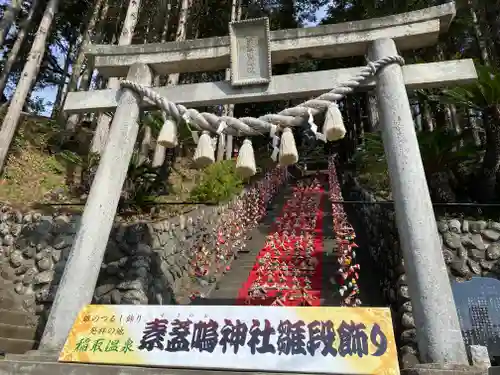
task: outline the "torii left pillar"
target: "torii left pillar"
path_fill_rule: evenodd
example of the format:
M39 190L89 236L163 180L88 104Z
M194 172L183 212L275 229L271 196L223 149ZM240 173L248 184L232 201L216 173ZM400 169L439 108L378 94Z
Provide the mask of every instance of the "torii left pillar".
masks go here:
M40 344L40 350L49 352L61 350L64 345L71 328L81 309L91 303L118 205L122 189L138 133L139 128L138 121L140 110L139 105L142 99L139 95L129 89L122 89L115 114L112 122L108 140L105 147L89 194L80 225L57 291ZM146 64L133 64L130 68L126 79L147 86L151 86L153 75L151 70Z

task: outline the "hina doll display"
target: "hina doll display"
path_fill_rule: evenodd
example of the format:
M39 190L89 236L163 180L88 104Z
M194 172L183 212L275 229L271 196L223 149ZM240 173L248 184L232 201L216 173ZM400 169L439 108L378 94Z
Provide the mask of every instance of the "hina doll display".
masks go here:
M272 234L267 235L265 245L257 257L257 261L249 277L250 285L246 290L247 295L243 295L243 303L257 305L293 306L304 305L318 306L320 301L319 297L321 286L321 247L317 245L323 240L317 234L321 221L322 213L320 205L323 198L323 189L318 179L300 180L292 191L291 196L284 205L281 217L276 219Z
M360 266L356 262L356 250L357 246L354 241L356 237L354 230L348 221L342 204L337 203L343 200L337 174L334 157L330 157L328 169L329 187L329 198L332 203L332 212L333 226L337 242L337 247L336 254L339 267L336 274L335 281L339 287L338 291L343 300L343 304L349 306L358 306L362 303L358 297L359 293L359 288L358 283Z

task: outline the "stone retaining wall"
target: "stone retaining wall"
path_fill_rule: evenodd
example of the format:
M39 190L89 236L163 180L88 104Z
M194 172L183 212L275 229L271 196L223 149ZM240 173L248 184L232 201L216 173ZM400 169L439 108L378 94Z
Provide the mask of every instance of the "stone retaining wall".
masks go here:
M378 265L382 272L381 279L381 286L387 303L391 308L393 313L395 333L402 366L406 369L419 362L416 341L416 332L402 255L400 248L393 207L388 205L367 204L369 205L353 205L357 218L365 231L364 235L368 242L368 248L371 258ZM500 278L500 223L480 220L476 221L450 217L436 219L442 242L442 250L451 280L463 281L475 276L484 276ZM347 173L343 178L344 200L359 200L373 202L381 200L361 186L353 176ZM367 272L365 268L362 272Z
M209 257L204 258L208 271L204 276L197 277L193 271L194 260L199 252L214 245L217 236L214 230L224 214L230 210L233 203L224 206L199 208L183 216L157 222L125 223L117 223L111 233L94 296L94 303L117 304L170 304L185 301L193 291L197 291L214 281L216 270L212 266L215 260ZM79 225L80 216L59 215L55 216L44 216L39 213L23 213L5 206L0 208L0 298L15 298L21 309L31 312L41 313L49 310Z
M366 205L353 205L360 226L364 231L363 236L368 242L362 250L369 250L371 258L378 266L381 272L380 286L387 304L391 308L394 322L394 329L402 367L408 368L419 362L416 341L416 332L408 288L406 282L404 263L400 250L397 229L395 225L395 213L391 206L368 204ZM345 174L343 184L344 200L353 200L375 202L379 199L362 187L352 175ZM361 273L370 271L365 269L361 269Z
M496 278L500 278L500 223L497 222L480 220L476 221L458 218L454 219L438 219L437 223L439 232L441 233L443 244L443 254L452 276L459 281L467 279L474 276L486 276Z

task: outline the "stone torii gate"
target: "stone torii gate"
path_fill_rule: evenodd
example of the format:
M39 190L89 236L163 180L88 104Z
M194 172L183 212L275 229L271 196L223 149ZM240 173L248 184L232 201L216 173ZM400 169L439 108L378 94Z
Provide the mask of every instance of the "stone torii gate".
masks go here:
M354 76L360 76L364 68L355 68L272 76L271 66L305 55L315 58L330 58L368 54L369 59L374 61L398 55L398 51L418 48L436 44L440 33L447 30L455 14L454 3L387 17L304 29L269 31L269 22L264 18L230 23L230 36L159 44L120 46L91 46L86 53L100 73L108 77L124 77L140 85L151 86L153 73L160 74L216 70L232 67L232 81L202 83L154 88L155 93L176 103L189 107L229 103L242 103L308 97L325 93ZM377 77L359 81L359 89L367 90L375 88L378 99L380 119L394 198L398 229L407 270L420 352L425 362L464 364L468 362L444 261L409 104L406 89L438 87L471 82L477 78L472 60L461 60L401 66L394 61L378 66ZM69 93L64 109L68 112L90 112L115 111L109 135L85 208L80 226L55 299L40 346L41 350L60 350L80 309L91 301L125 177L137 135L140 108L153 107L152 101L139 95L136 88L125 86L123 88ZM230 125L225 133L232 131Z

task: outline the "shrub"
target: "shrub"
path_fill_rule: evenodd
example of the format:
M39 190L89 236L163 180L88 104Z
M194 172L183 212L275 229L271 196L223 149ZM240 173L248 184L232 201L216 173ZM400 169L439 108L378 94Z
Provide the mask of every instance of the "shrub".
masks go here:
M216 204L230 199L241 191L243 186L243 182L237 175L235 169L236 164L234 160L228 160L215 163L206 168L197 185L192 189L190 194L192 200L199 202Z

